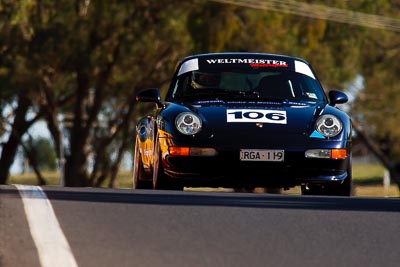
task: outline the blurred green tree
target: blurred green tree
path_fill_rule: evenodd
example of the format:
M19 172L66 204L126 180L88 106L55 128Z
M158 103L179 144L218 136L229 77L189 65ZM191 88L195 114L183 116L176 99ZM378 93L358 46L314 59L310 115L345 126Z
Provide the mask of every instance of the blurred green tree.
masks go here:
M0 161L0 183L6 183L8 172L22 137L33 123L42 117L46 120L60 159L65 154L65 185L70 186L84 186L98 183L102 177L111 177L113 182L123 155L133 144L132 139L135 119L134 114L135 106L134 95L137 90L147 86L165 86L178 59L186 54L185 49L190 46L189 38L184 34L187 5L177 1L171 1L167 4L144 1L127 2L123 1L71 1L62 0L56 1L2 1L0 9L1 19L0 29L2 34L0 55L2 66L0 74L1 86L7 89L1 93L2 103L15 107L11 121L12 133L3 145ZM59 150L63 137L68 139L64 151ZM91 157L93 162L90 174L88 172L88 164ZM26 120L28 112L34 114L33 119ZM64 123L65 118L69 119L68 123Z

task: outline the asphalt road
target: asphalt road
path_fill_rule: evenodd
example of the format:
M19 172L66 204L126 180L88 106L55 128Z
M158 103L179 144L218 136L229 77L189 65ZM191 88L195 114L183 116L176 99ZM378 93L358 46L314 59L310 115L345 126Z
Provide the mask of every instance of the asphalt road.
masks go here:
M230 266L325 266L377 266L381 267L400 266L400 198L329 197L215 192L133 190L123 189L69 188L43 187L44 194L34 194L38 188L20 189L10 185L1 185L0 190L0 267L73 266L89 267L114 266ZM56 257L61 263L45 262L53 247L65 249L69 244L69 252ZM33 223L36 219L39 223L35 227L45 229L38 237ZM48 209L54 211L55 217L44 211ZM60 233L56 231L55 221L59 224ZM45 237L42 245L36 240ZM59 260L66 255L73 258ZM66 243L56 244L64 238ZM29 217L29 205L33 213ZM25 193L24 202L20 199Z

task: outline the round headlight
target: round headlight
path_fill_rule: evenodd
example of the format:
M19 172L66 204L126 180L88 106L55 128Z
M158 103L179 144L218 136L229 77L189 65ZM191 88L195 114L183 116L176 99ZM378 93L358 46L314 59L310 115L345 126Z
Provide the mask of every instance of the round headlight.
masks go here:
M177 129L183 134L188 135L192 135L197 133L201 130L202 124L201 119L196 115L192 113L188 112L183 112L176 117L176 121L175 121Z
M342 128L342 122L336 117L332 115L323 115L317 120L316 125L316 130L321 134L327 137L333 137L337 135L341 132Z

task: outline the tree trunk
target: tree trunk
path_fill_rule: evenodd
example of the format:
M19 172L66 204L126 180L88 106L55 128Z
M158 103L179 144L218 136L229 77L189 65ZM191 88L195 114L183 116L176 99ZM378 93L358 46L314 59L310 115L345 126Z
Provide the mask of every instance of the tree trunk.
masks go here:
M91 125L87 117L87 106L89 91L89 79L87 74L79 65L77 68L77 86L75 96L73 125L71 130L70 145L70 154L66 157L65 182L65 186L77 187L88 186L87 167L88 148L87 150L89 135L89 128Z
M400 163L395 162L391 161L389 157L383 153L381 149L378 146L367 134L359 123L353 119L352 120L352 124L354 129L358 135L363 141L368 148L381 162L385 167L385 168L389 170L390 175L394 182L398 185L398 186L400 190Z
M75 113L74 123L71 136L70 143L70 155L66 156L65 175L65 186L76 187L88 186L87 163L88 154L87 149L87 141L88 137L87 130L81 125L85 123L82 118L77 118L77 113Z
M1 154L0 163L0 184L6 184L9 175L9 171L16 155L18 147L20 143L22 135L27 131L31 124L32 123L25 120L25 119L29 106L30 108L31 103L29 99L23 96L19 96L14 120L12 127L11 133L7 142L3 145Z

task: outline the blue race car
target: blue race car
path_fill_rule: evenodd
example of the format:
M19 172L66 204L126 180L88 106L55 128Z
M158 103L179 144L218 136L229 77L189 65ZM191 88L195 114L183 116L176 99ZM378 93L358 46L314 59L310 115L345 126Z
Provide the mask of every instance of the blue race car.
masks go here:
M347 97L342 91L334 90L325 93L314 71L308 62L300 58L283 55L243 52L224 52L188 56L179 62L165 98L161 100L159 88L150 88L142 90L137 94L136 100L142 102L151 102L155 104L154 112L141 118L136 127L136 136L133 172L133 188L178 189L185 187L222 187L251 189L257 187L287 189L301 185L301 194L314 194L350 196L352 189L352 165L351 161L352 127L350 117L335 105L349 101Z

